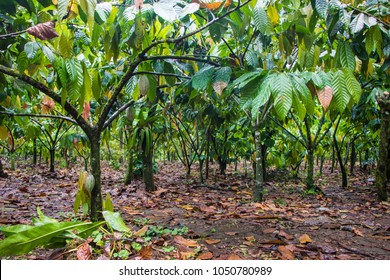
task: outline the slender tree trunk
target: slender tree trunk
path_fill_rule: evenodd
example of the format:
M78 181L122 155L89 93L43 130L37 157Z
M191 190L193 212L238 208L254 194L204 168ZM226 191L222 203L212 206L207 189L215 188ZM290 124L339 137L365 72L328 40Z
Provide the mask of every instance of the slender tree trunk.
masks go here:
M0 161L0 178L7 178L8 176L8 174L4 172L3 164L2 163L1 158Z
M354 173L354 169L357 158L356 151L355 143L355 139L353 139L351 143L351 148L350 165L350 174L353 174Z
M55 172L55 148L53 148L49 150L50 164L50 172L53 173Z
M307 150L307 170L306 185L307 189L313 189L315 188L314 181L314 165L315 159L314 154L314 150L312 147L308 147Z
M266 168L267 168L266 161L267 146L262 144L261 146L262 162L262 168L263 180L265 183L267 175Z
M151 146L148 150L143 147L142 152L142 163L143 178L145 186L145 190L148 192L152 192L156 190L156 188L154 184L153 171L153 155L152 148Z
M264 179L263 168L262 151L261 138L261 134L259 128L260 127L255 127L255 134L254 132L255 140L255 153L256 157L255 178L255 188L253 194L253 199L255 202L259 202L263 201L264 187Z
M142 175L144 180L145 186L145 190L148 192L152 192L156 190L157 189L154 184L153 173L153 147L151 143L150 142L150 147L146 147L146 141L144 138L142 145L142 156L141 154L142 160Z
M314 149L313 142L311 136L310 124L308 119L306 116L305 120L305 124L307 141L306 140L307 146L307 171L306 184L306 188L309 190L316 189L316 187L314 184L314 164L315 160L314 153Z
M13 171L15 170L15 158L14 151L10 151L10 170Z
M335 149L333 144L332 146L332 160L331 169L331 173L334 173L335 163Z
M128 164L126 172L126 176L125 178L124 185L129 185L134 178L134 174L133 157L133 153L131 149L129 150L128 163Z
M204 183L203 170L204 159L199 159L199 175L200 183L202 184Z
M388 187L388 178L390 161L389 146L390 120L390 94L388 93L382 97L378 97L377 100L380 107L381 119L381 126L380 139L378 151L378 160L376 174L376 186L378 197L381 201L387 201L388 197L387 189Z
M341 147L339 147L336 137L338 128L341 118L341 116L337 123L335 130L333 134L333 140L335 149L339 163L342 175L342 188L347 188L348 186L348 180L346 168L343 160L341 151Z
M33 143L33 165L36 165L37 163L37 142L36 138L34 138Z
M92 190L91 195L91 202L90 217L92 221L97 221L102 220L102 202L101 185L101 181L100 150L101 145L100 138L100 132L94 131L89 137L90 143L90 147L91 157L90 161L91 167L91 172L95 180L95 184Z

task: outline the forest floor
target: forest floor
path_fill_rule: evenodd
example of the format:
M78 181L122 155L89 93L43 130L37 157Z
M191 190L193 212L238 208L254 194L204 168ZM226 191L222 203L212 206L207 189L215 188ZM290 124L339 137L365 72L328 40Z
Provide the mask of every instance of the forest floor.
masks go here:
M191 177L185 177L183 167L177 163L161 163L154 180L158 189L155 193L145 193L142 181L135 181L127 186L123 186L124 169L114 170L107 164L103 164L102 176L103 194L110 193L116 211L120 212L126 223L136 234L120 243L113 243L101 250L97 247L90 258L97 259L115 258L108 253L116 246L121 246L129 252L125 257L129 259L339 259L364 259L390 259L390 202L378 202L374 184L374 176L357 168L355 174L349 177L350 189L340 189L341 175L337 172L331 173L325 168L323 176L315 179L325 195L310 195L305 192L303 180L291 178L288 171L270 171L266 186L267 192L264 203L252 203L251 198L253 179L229 168L225 176L219 175L213 170L206 186L199 184L197 171L195 167ZM72 212L77 185L79 168L68 170L60 169L54 174L49 173L47 166L33 166L21 163L15 171L9 171L5 165L9 177L0 181L0 226L23 223L28 225L36 214L36 208L40 207L44 214L62 221L74 219ZM78 259L74 250L55 250L38 249L17 259ZM143 247L140 251L130 245L135 242ZM96 246L90 238L88 242L92 247Z

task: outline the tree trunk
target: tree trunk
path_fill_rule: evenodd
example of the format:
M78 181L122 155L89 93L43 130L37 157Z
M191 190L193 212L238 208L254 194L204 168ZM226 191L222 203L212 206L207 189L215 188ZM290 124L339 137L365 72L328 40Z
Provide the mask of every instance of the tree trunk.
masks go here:
M8 176L8 174L4 172L3 164L2 163L1 158L0 161L0 178L7 178Z
M351 148L350 165L350 174L353 174L354 172L354 167L357 159L355 143L355 139L353 139L351 143Z
M13 151L10 151L10 170L13 171L15 170L15 156Z
M50 172L54 173L55 171L55 148L49 150L50 160Z
M134 178L133 157L133 153L130 148L128 162L128 164L126 172L126 176L125 178L124 185L129 185Z
M376 174L376 186L378 197L381 201L387 201L388 197L387 189L388 185L388 171L390 163L389 155L389 146L390 120L390 94L388 93L382 97L378 97L377 100L380 107L381 119L381 125L380 140L378 150L378 160Z
M314 163L315 159L314 154L314 150L312 147L308 147L307 150L307 169L306 186L308 190L311 189L315 189L314 180ZM310 135L309 136L310 138Z
M143 142L142 149L142 164L143 178L145 186L145 190L148 192L152 192L156 190L156 188L154 184L153 171L153 154L152 147L150 147L147 150Z
M34 138L33 143L33 165L36 165L37 163L37 142L36 138Z
M90 217L92 221L98 221L103 219L102 212L102 205L101 182L101 177L100 154L100 145L101 147L100 138L100 133L95 131L94 130L93 135L89 136L91 157L90 161L91 167L91 172L95 180L95 184L92 190L91 195L91 202Z
M259 202L263 201L264 187L264 180L263 167L261 138L261 134L258 127L256 127L255 130L255 153L256 157L255 178L255 188L253 194L253 198L254 202Z
M263 180L265 183L267 175L266 168L267 168L266 161L267 146L262 144L261 146L262 162L262 168Z
M204 183L203 170L204 159L199 159L199 175L200 183L202 184Z
M348 186L348 180L346 168L342 157L341 151L341 147L339 147L336 137L338 128L341 118L342 117L340 117L337 123L335 130L333 134L333 138L334 146L336 153L337 157L340 167L342 175L342 188L347 188Z

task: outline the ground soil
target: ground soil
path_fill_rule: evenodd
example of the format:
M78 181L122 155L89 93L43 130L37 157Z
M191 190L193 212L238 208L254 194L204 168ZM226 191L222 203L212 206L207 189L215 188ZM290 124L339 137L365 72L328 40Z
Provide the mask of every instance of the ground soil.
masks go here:
M103 164L102 178L104 195L110 193L116 211L120 212L127 225L135 232L146 226L158 226L170 229L188 227L188 232L180 239L170 236L163 236L147 243L149 250L147 258L158 259L346 259L368 259L373 260L390 259L390 202L378 202L375 191L373 175L356 167L355 174L349 176L350 188L341 190L340 184L341 180L339 172L330 173L329 169L325 168L323 175L316 178L318 186L323 190L324 194L306 194L302 179L292 178L287 170L278 171L270 170L266 185L267 193L263 203L252 203L251 196L253 181L249 170L247 175L241 167L236 173L231 165L225 175L218 175L217 166L213 166L209 180L204 184L199 183L196 168L189 178L180 163L167 163L161 162L155 180L158 190L153 193L145 193L143 183L138 179L128 186L123 185L124 169L115 170L107 164ZM9 171L5 163L5 168L9 176L0 180L0 225L28 224L36 214L36 208L40 207L46 215L63 221L75 218L72 209L77 186L79 166L69 170L59 169L54 173L49 173L46 165L36 166L20 163L15 171ZM59 258L53 250L39 249L20 258L35 259ZM142 253L130 254L129 258L136 259L145 257ZM76 258L74 254L65 255L62 251L61 258ZM163 250L171 245L175 250ZM95 255L96 258L107 259L108 257ZM139 237L136 241L142 243Z

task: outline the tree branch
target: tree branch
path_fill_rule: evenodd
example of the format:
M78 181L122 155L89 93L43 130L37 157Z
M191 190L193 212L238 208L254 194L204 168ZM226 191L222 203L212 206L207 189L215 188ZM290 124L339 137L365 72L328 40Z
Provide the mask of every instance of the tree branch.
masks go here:
M218 67L221 65L217 63L209 60L207 59L202 59L197 57L191 56L170 55L164 55L162 56L147 56L145 57L145 61L148 60L163 60L168 59L185 60L189 60L198 62L205 63Z
M134 100L132 100L123 105L113 114L105 121L103 126L102 129L103 130L109 126L115 119L118 115L119 115L129 107L133 105L134 104Z
M13 116L19 116L23 117L24 116L28 117L47 118L60 119L65 120L72 123L77 125L78 123L74 120L71 118L64 116L53 115L43 114L39 114L21 113L16 113L4 111L0 111L0 114L4 115Z
M36 89L42 92L51 98L58 103L61 104L62 100L61 96L57 94L45 85L42 83L36 80L31 77L24 74L15 72L13 69L0 65L0 72L6 75L11 76L18 79L23 81L32 86ZM91 127L86 120L83 119L76 109L70 103L66 101L63 107L73 118L74 120L86 133L91 131Z
M138 72L134 72L133 75L151 75L164 76L180 78L185 79L191 79L191 77L186 76L178 74L170 73L162 73L147 71L142 71Z

